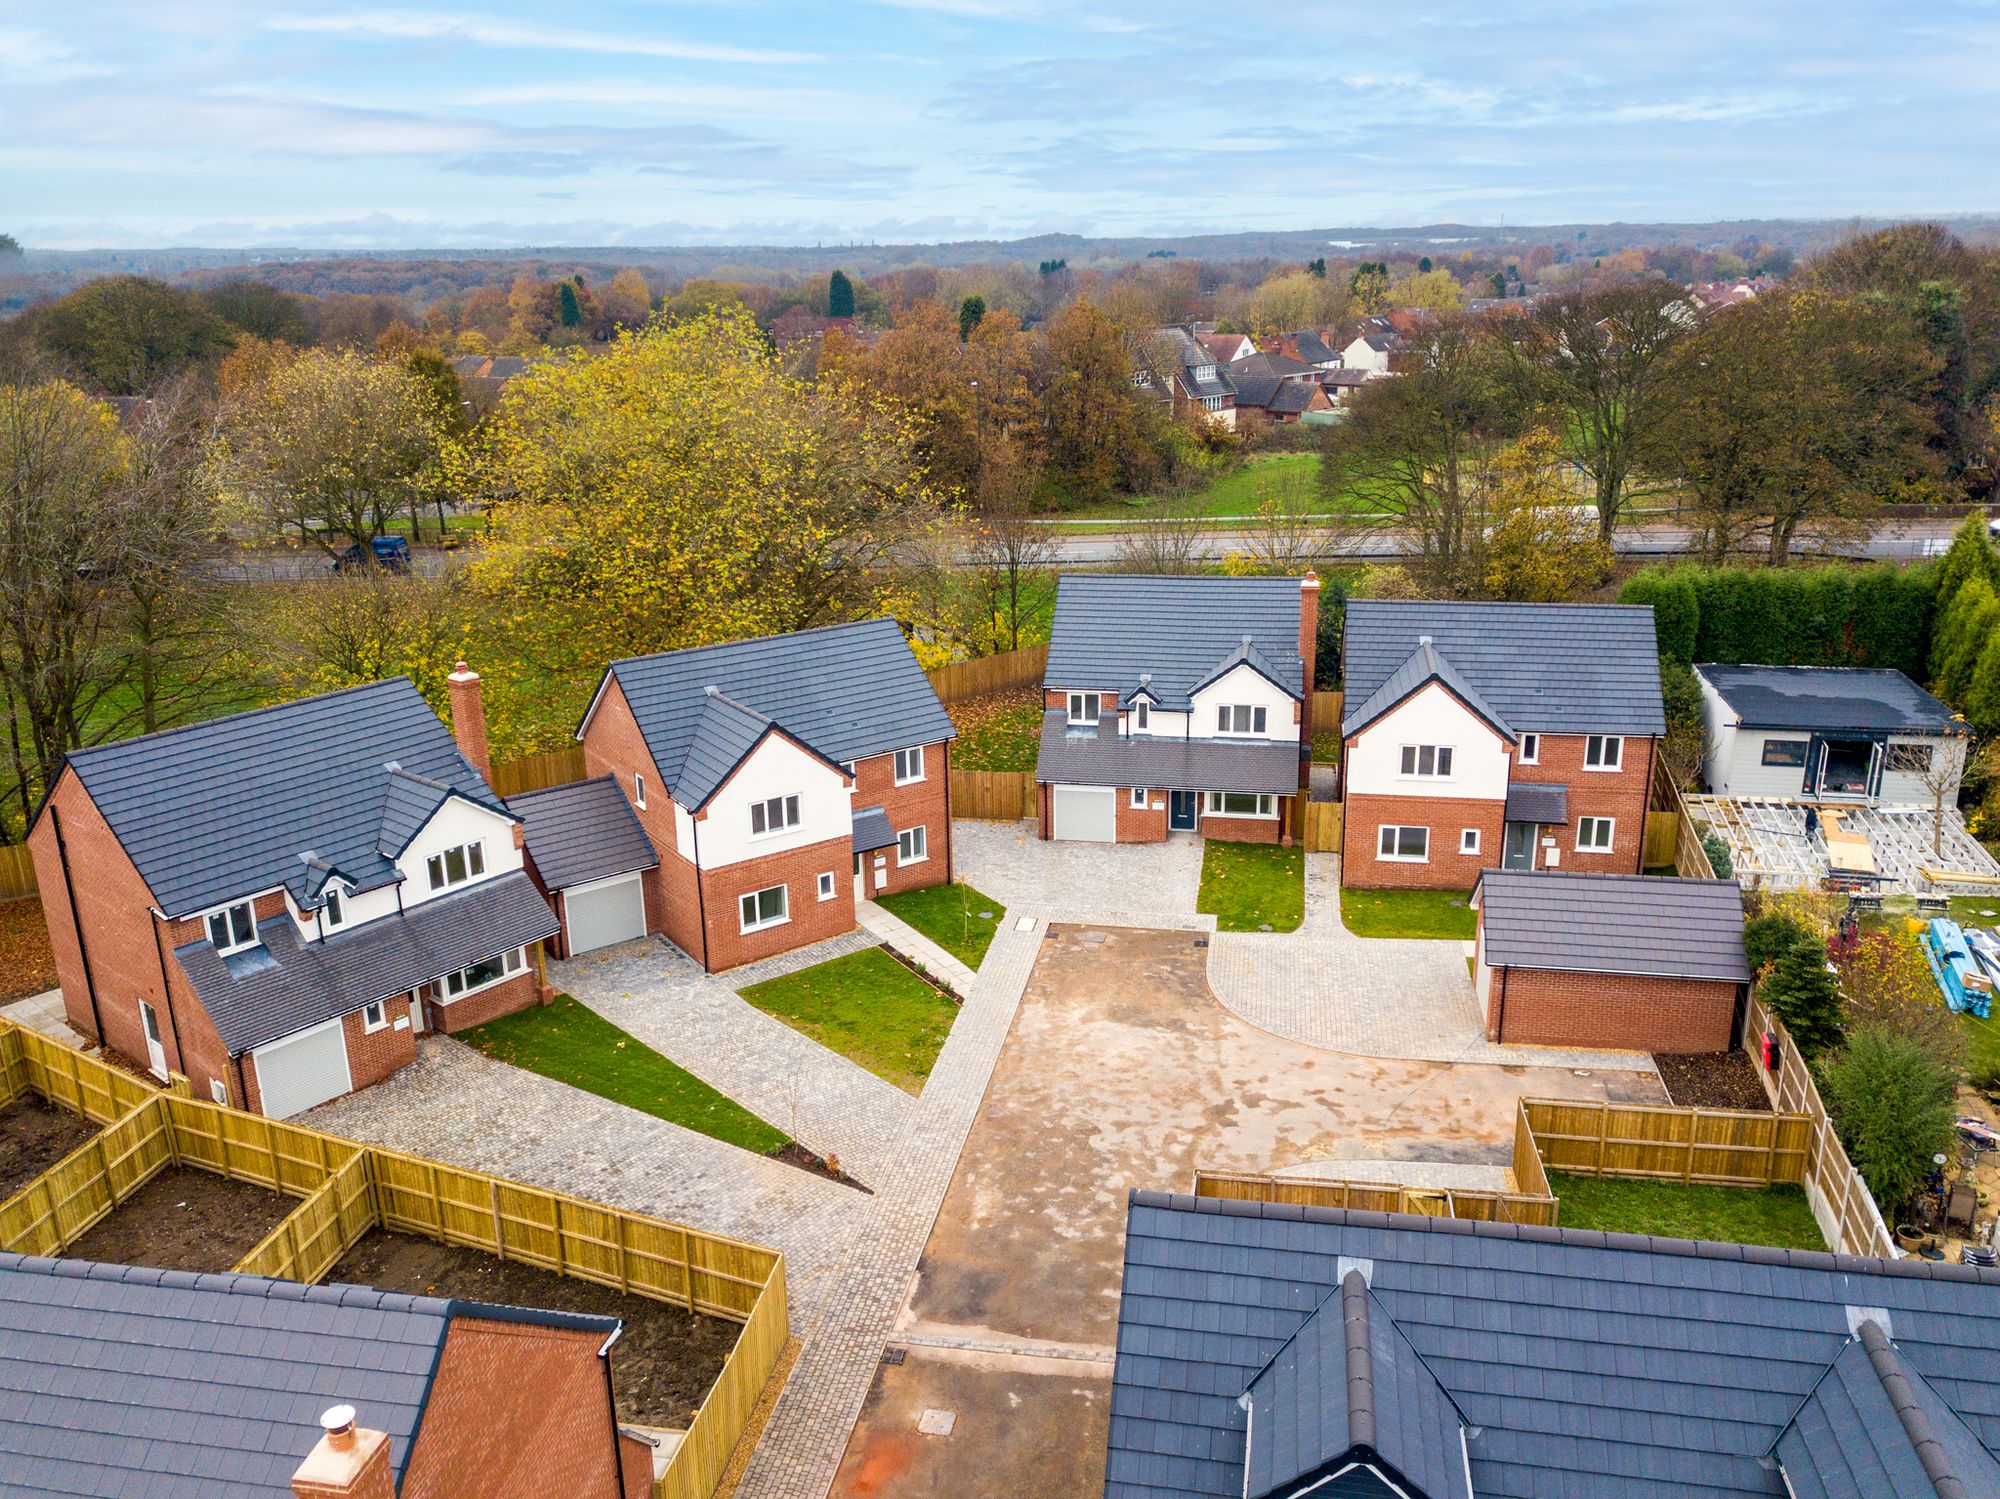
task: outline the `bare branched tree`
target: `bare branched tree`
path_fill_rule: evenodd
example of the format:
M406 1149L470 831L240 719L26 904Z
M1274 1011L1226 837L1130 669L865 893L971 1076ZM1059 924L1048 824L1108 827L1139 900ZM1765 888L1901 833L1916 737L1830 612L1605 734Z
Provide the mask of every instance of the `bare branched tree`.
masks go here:
M1188 574L1205 555L1204 532L1196 506L1173 499L1158 499L1141 508L1143 513L1120 538L1114 565L1123 572L1160 575Z

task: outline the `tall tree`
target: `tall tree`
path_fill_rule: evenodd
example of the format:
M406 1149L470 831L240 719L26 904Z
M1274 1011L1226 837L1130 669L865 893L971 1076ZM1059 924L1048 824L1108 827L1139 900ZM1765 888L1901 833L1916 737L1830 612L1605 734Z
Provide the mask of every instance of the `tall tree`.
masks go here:
M1624 507L1636 460L1656 413L1658 388L1672 373L1690 374L1669 364L1668 355L1691 334L1694 325L1679 288L1660 283L1637 283L1558 293L1537 302L1531 315L1512 324L1515 367L1531 400L1547 413L1564 440L1567 453L1592 480L1600 538L1609 544Z
M143 394L164 379L229 347L228 327L195 295L143 276L116 276L93 281L33 314L35 333L42 346L61 359L99 391L113 395Z
M1087 298L1078 298L1045 326L1055 373L1045 395L1048 476L1079 502L1102 499L1128 477L1144 449L1141 415L1132 384L1132 360L1122 330Z
M224 323L244 334L261 339L303 345L312 340L312 330L303 301L298 295L245 278L234 278L206 288L200 295L204 304Z
M24 253L17 239L9 233L0 233L0 259L20 258Z
M960 341L966 341L985 316L987 311L985 299L976 293L965 296L959 304L957 319Z
M568 329L580 328L583 321L582 307L577 286L573 281L565 280L558 285L558 320L561 326Z
M852 318L856 311L856 298L854 285L845 272L836 268L829 277L827 296L827 316L835 318Z

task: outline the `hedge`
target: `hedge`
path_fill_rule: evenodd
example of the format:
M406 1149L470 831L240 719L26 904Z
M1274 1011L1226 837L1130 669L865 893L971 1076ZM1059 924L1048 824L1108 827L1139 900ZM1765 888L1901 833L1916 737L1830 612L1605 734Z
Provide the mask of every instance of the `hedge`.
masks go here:
M1836 565L1792 568L1706 568L1684 564L1642 570L1627 581L1620 593L1620 603L1653 605L1662 655L1682 662L1891 667L1922 681L1928 677L1931 626L1935 603L1936 569L1929 566L1901 568L1887 563L1860 569Z

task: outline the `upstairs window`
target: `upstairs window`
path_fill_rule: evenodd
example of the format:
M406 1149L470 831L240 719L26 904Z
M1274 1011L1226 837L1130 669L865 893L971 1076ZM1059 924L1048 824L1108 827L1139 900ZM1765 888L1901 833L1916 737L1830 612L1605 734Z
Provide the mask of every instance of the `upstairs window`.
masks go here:
M646 809L647 805L645 779L642 773L635 773L633 777L634 787L634 802L636 807L641 810Z
M895 784L902 785L925 780L924 751L922 745L908 749L900 749L895 752Z
M799 796L793 794L775 797L752 804L750 809L752 836L760 836L781 832L796 827L800 821Z
M1523 733L1520 737L1519 744L1518 763L1525 765L1536 764L1539 760L1539 733Z
M1452 746L1406 745L1401 747L1400 774L1406 777L1431 778L1447 778L1451 777L1454 751Z
M1622 736L1588 735L1586 742L1585 765L1586 769L1612 771L1622 767Z
M427 861L428 884L431 891L447 889L483 875L484 871L483 845L479 840L447 849L430 856Z
M1150 704L1142 700L1135 704L1134 719L1136 729L1143 731L1149 730Z
M218 953L231 953L255 944L258 939L253 907L251 901L242 901L209 915L207 919L208 934Z
M1094 692L1069 692L1068 697L1068 721L1072 724L1097 724L1101 714L1101 694Z
M1239 705L1219 705L1217 721L1218 732L1224 734L1264 734L1267 730L1268 710L1265 706Z
M345 919L344 905L340 890L331 886L324 891L322 907L322 920L326 929L331 930L341 926Z

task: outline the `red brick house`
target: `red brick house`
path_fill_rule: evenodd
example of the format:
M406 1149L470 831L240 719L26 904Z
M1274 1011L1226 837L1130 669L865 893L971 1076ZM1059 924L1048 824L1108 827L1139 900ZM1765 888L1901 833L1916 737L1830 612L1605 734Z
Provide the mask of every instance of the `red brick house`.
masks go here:
M1659 737L1666 732L1651 607L1354 600L1347 610L1344 641L1342 882L1360 888L1424 887L1469 890L1485 868L1564 868L1593 873L1638 873L1642 865L1645 818Z
M857 899L949 882L952 876L948 756L955 731L895 621L886 618L613 662L578 730L591 776L612 776L653 844L658 864L641 877L646 930L663 934L711 971L728 969L854 929Z
M1744 919L1740 888L1734 881L1540 871L1488 869L1471 895L1476 912L1475 983L1489 1041L1682 1053L1727 1051L1735 1046L1750 976L1743 948Z
M162 1078L179 1071L207 1098L281 1118L379 1080L413 1059L419 1033L458 1030L536 1002L541 944L558 926L523 867L519 822L487 785L478 677L462 667L452 680L456 741L405 677L73 752L28 832L67 1013L76 1028Z
M1156 577L1132 575L1066 575L1059 580L1044 687L1045 710L1036 771L1042 838L1108 842L1160 842L1176 832L1250 842L1282 842L1307 771L1319 583L1311 573L1302 578Z

